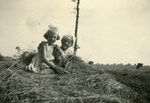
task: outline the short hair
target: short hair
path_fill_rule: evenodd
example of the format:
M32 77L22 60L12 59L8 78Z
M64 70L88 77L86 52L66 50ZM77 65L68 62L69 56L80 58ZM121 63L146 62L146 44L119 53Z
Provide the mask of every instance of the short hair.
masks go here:
M74 42L73 38L74 37L70 35L66 35L62 37L61 42L62 44L66 39L71 40L71 46L72 46Z
M60 37L57 31L49 30L44 34L44 38L47 39L48 39L49 35L57 35L57 40L61 39L60 38Z

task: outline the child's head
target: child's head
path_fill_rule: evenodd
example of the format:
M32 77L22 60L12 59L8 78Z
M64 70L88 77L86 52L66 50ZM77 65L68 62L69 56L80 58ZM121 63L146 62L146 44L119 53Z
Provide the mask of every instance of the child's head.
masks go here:
M73 36L69 35L67 35L63 36L63 38L61 40L62 47L61 45L61 47L65 50L66 50L72 46L74 41L73 40Z
M55 41L60 39L60 36L59 35L56 27L52 27L44 34L44 38L47 39L48 43L52 44L56 42Z

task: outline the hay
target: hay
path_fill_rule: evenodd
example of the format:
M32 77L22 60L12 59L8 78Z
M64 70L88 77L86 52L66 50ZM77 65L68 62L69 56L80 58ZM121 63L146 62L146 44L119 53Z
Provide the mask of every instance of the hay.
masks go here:
M100 70L101 69L95 68L81 60L81 58L74 56L69 60L69 64L67 70L71 73L68 75L58 75L49 70L46 74L36 74L24 71L23 66L19 64L15 67L8 69L3 70L0 74L0 98L2 102L3 103L7 102L8 103L25 103L23 102L30 103L130 103L131 100L136 93L126 86L117 82L113 76L105 73Z
M0 61L4 61L5 59L5 58L1 53L0 55Z

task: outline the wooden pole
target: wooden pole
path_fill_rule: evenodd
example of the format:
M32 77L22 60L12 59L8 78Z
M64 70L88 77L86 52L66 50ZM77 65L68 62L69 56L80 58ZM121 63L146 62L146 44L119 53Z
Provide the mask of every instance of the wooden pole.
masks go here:
M78 47L76 46L78 46L77 43L78 39L77 35L78 27L79 15L79 8L80 0L77 0L77 6L76 11L77 9L76 19L75 32L75 39L74 52L75 56L76 55Z

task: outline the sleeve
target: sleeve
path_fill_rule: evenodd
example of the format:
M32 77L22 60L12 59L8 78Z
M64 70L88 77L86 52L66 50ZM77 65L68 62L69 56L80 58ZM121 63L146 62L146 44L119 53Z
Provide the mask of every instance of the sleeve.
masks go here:
M43 41L38 45L38 49L37 47L39 53L43 52L42 51L42 46L46 45L46 43L47 42Z

